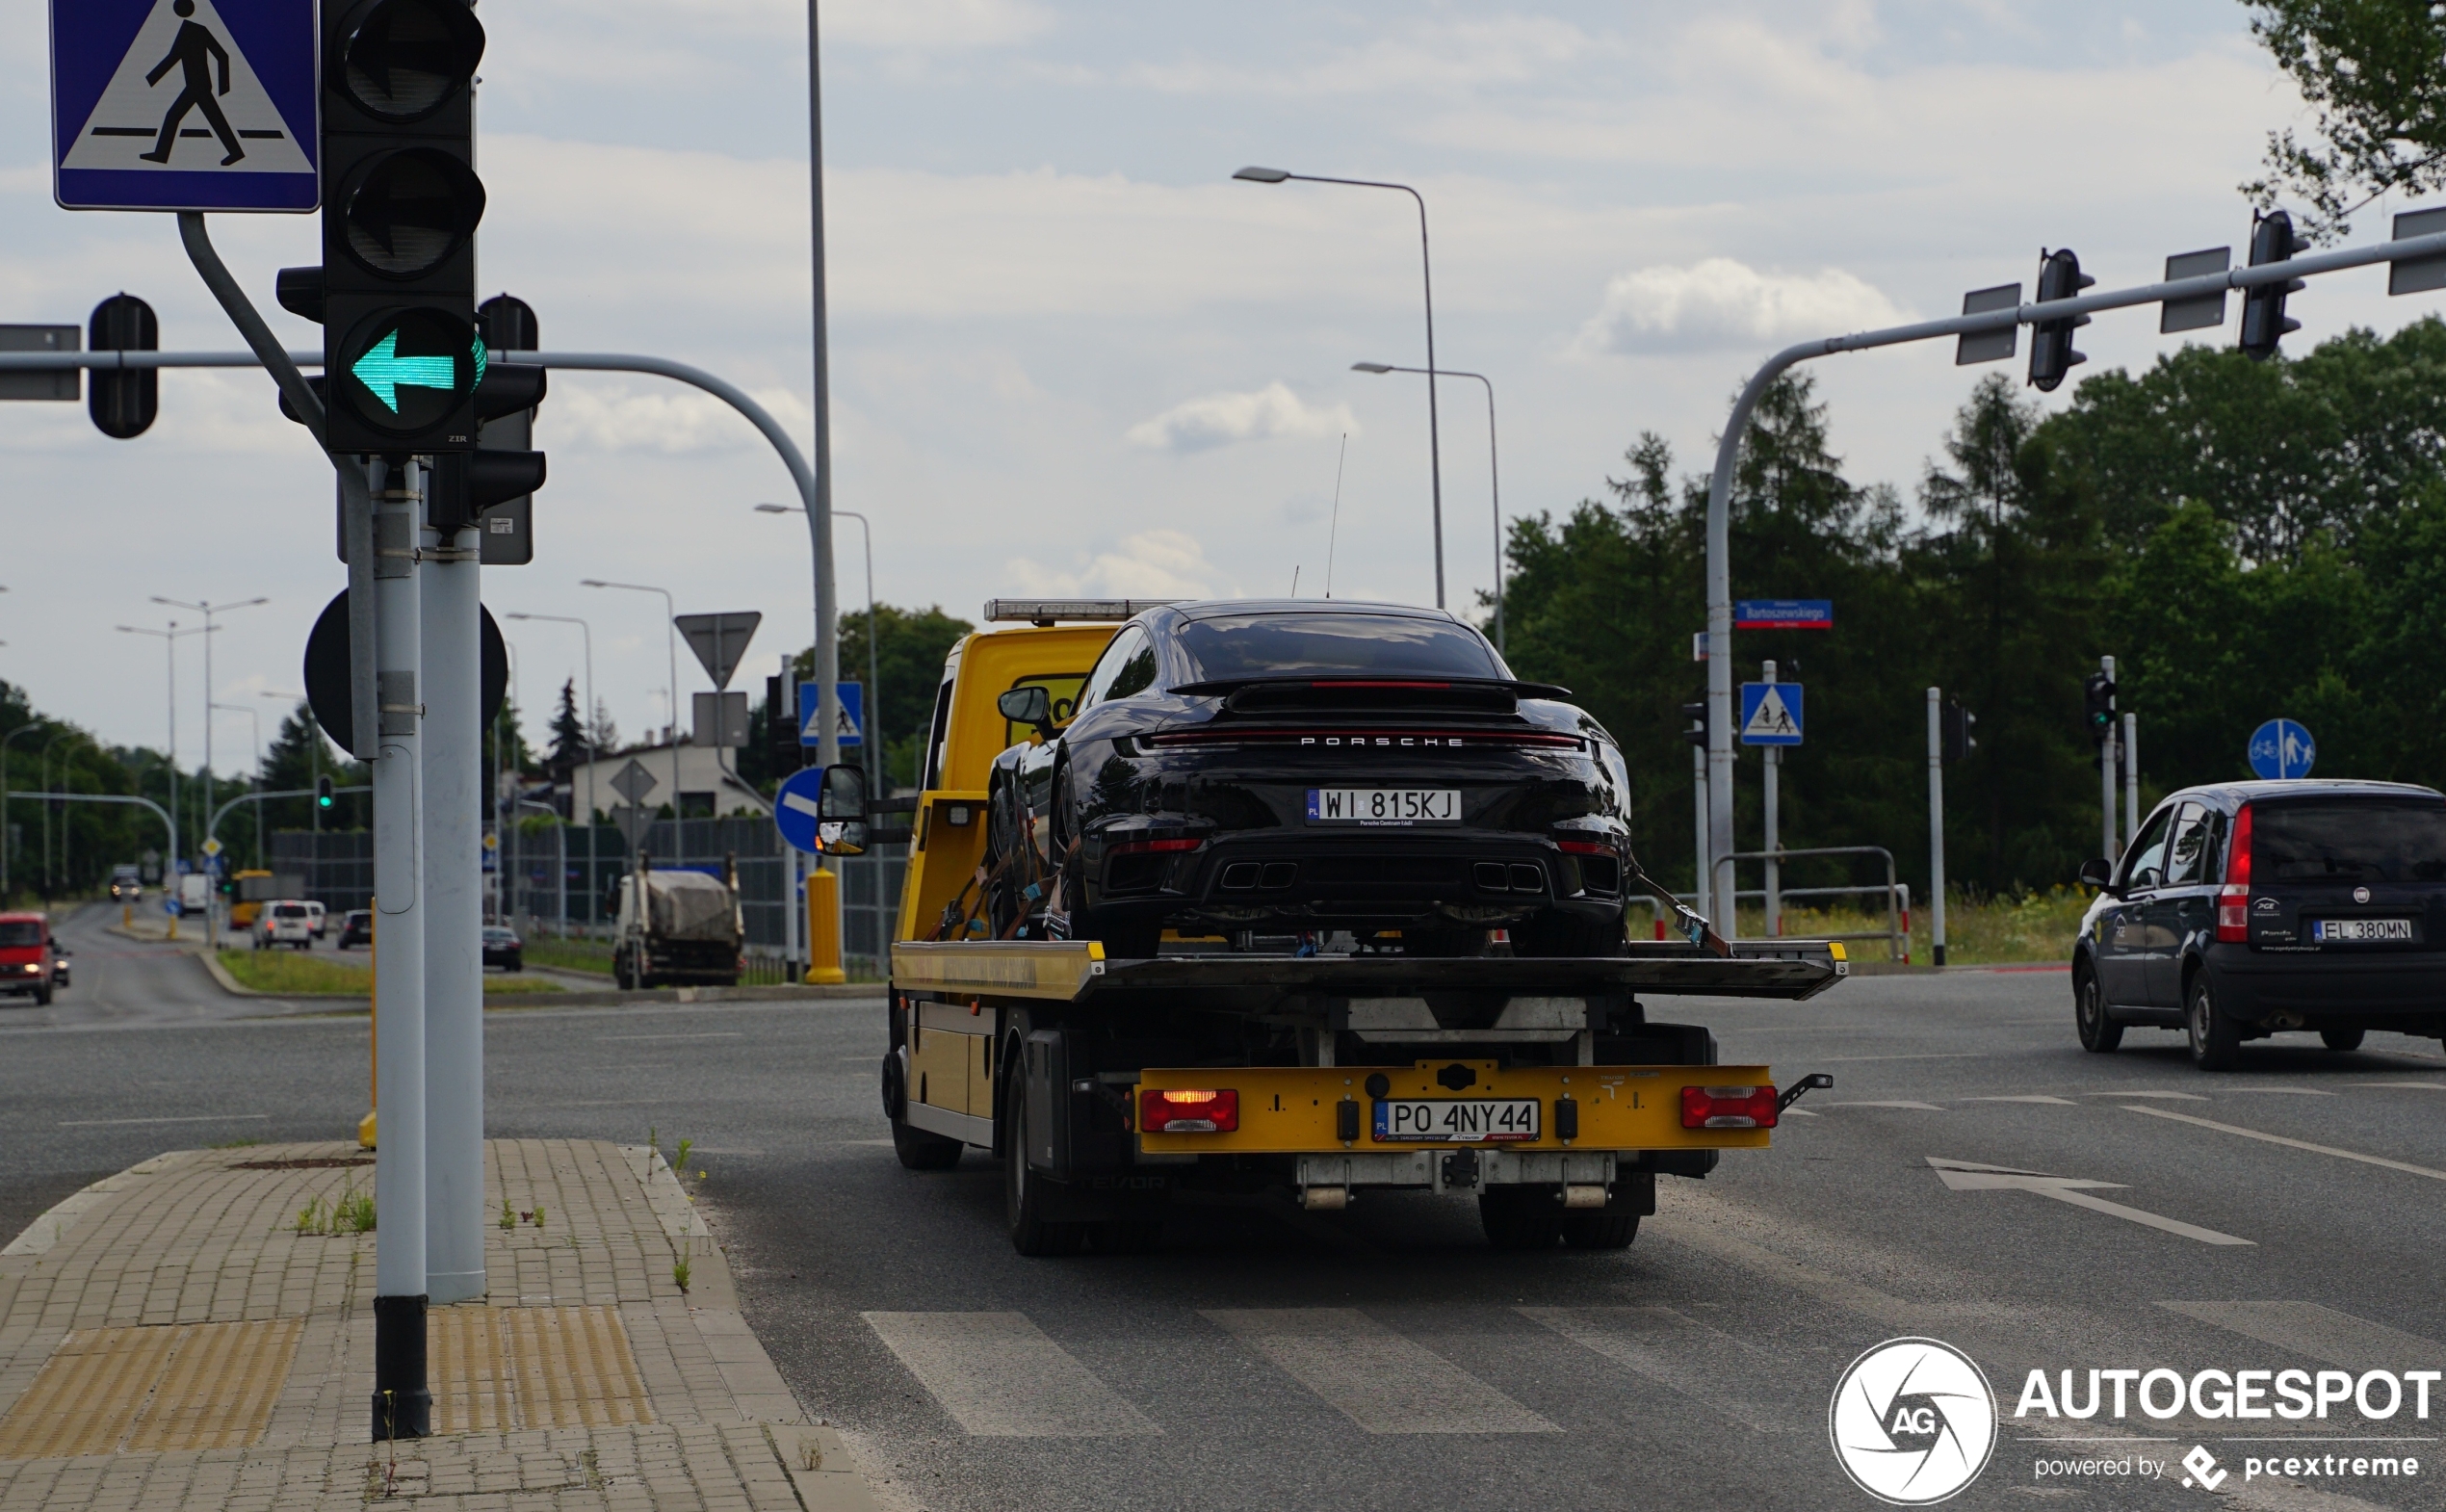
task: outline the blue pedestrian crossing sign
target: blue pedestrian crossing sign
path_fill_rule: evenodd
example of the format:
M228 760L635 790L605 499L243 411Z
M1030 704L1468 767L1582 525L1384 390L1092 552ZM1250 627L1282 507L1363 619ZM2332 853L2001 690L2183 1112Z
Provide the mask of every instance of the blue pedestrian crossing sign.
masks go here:
M1752 745L1797 746L1803 743L1803 686L1795 683L1756 683L1742 684L1739 743Z
M2285 717L2269 720L2254 731L2248 744L2248 758L2255 774L2262 779L2295 779L2308 777L2314 764L2316 751L2314 740L2303 725Z
M50 0L54 198L66 209L305 213L319 205L319 106L316 0Z
M863 688L861 683L845 681L836 685L839 702L838 744L845 749L862 745L863 718ZM820 743L820 733L817 717L820 699L820 685L813 681L798 684L798 704L801 745L808 748Z

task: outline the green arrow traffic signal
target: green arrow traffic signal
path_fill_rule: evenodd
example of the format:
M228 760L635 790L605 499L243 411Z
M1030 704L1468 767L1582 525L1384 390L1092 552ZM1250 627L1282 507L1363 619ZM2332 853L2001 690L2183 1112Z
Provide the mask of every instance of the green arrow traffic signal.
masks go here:
M394 415L399 412L398 388L411 386L449 391L456 388L456 362L450 356L402 356L396 353L398 330L389 331L351 365L351 371Z

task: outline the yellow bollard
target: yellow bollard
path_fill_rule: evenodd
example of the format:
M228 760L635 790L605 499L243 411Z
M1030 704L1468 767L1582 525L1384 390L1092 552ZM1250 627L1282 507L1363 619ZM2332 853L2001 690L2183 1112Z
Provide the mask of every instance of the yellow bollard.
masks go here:
M844 984L847 978L842 966L838 874L820 866L807 878L808 938L810 945L810 966L803 979L807 985Z
M123 902L122 909L122 929L132 931L132 919L133 909L131 903Z

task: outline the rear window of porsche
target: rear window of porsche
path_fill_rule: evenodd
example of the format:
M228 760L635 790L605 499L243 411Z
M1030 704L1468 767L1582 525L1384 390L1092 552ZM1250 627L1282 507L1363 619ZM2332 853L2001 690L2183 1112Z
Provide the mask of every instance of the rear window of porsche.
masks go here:
M1225 615L1189 621L1179 632L1179 641L1196 668L1196 681L1216 681L1269 676L1349 675L1493 679L1506 677L1483 639L1462 626L1444 620L1381 614L1278 613Z
M2253 805L2252 877L2255 881L2335 882L2446 881L2446 802L2384 799L2336 798Z

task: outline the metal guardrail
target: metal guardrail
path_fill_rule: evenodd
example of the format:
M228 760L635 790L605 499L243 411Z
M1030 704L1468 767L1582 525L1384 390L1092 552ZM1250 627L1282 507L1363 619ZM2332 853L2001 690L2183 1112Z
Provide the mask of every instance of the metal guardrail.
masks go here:
M1861 846L1732 853L1728 859L1733 862L1752 861L1783 863L1796 858L1852 855L1873 855L1883 859L1887 875L1885 883L1807 888L1779 888L1776 896L1782 899L1883 894L1886 900L1887 929L1834 933L1811 931L1808 938L1837 940L1886 940L1891 960L1909 962L1909 886L1897 879L1892 852L1882 847ZM1742 891L1735 889L1734 905L1747 899L1769 901L1767 890ZM1631 903L1645 902L1653 913L1659 910L1654 899L1632 898ZM1768 918L1769 933L1780 934L1779 918ZM1695 894L1678 894L1677 899L1695 903Z

